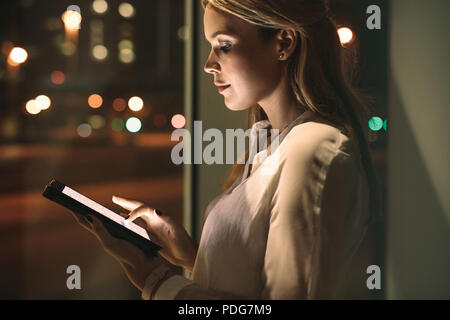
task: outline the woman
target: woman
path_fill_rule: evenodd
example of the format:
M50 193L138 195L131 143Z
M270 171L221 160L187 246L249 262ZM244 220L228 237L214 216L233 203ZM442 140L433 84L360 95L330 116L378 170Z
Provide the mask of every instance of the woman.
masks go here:
M245 154L245 166L236 164L223 193L209 204L199 246L192 240L183 228L168 215L138 201L113 197L114 202L131 211L128 221L141 217L146 223L148 232L163 247L158 258L149 259L129 243L112 238L96 217L90 222L79 218L79 222L98 237L105 249L121 263L131 281L141 291L143 299L220 299L224 298L277 299L326 299L345 298L346 278L351 259L363 239L369 223L378 211L375 179L362 124L362 99L351 87L335 25L328 16L328 6L324 0L308 1L203 0L205 37L211 43L211 51L204 70L212 75L230 110L249 109L249 123L253 129L278 129L277 160L275 166L268 151L270 141L255 155ZM191 280L172 273L170 263L192 271ZM261 167L272 166L272 172L266 175Z

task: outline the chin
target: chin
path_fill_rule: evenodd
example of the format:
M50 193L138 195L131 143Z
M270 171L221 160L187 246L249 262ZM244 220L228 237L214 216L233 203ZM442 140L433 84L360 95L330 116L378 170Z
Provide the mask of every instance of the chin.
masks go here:
M228 109L232 111L241 111L249 109L252 106L247 106L247 103L241 102L229 101L225 96L225 104Z

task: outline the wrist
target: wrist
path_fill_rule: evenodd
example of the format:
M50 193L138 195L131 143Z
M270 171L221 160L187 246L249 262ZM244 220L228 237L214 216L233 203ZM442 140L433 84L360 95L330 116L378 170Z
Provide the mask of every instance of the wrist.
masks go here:
M155 295L157 291L166 280L175 275L177 274L170 269L166 271L166 272L155 284L150 294L150 300L154 300Z
M191 258L190 260L184 262L182 266L185 269L191 272L193 271L193 269L195 262L198 250L198 246L200 246L196 243L194 243L194 246L192 251Z

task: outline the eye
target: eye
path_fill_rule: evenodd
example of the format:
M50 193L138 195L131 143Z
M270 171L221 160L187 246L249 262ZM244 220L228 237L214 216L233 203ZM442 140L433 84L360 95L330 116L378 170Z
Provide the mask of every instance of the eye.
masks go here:
M224 52L228 52L231 48L231 46L232 46L230 42L226 42L228 43L223 43L225 44L221 45L219 49Z

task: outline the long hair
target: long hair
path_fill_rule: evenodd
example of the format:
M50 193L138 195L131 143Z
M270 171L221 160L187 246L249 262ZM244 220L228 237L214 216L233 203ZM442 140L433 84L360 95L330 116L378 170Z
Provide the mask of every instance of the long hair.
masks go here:
M230 13L258 27L263 37L268 38L276 35L279 30L286 28L291 28L295 30L298 36L297 47L289 59L288 75L291 89L300 105L323 117L332 123L345 129L356 150L356 155L361 161L369 184L371 221L380 217L380 194L367 140L369 105L372 100L360 90L352 86L357 74L356 64L357 60L356 51L350 47L342 46L337 31L337 25L332 18L328 0L201 0L204 8L209 4L220 10ZM267 119L267 115L261 107L257 105L249 109L248 116L248 126L251 127L255 122ZM226 190L243 172L245 165L237 163L232 166L231 173L221 187ZM248 160L249 151L247 147L244 159Z

